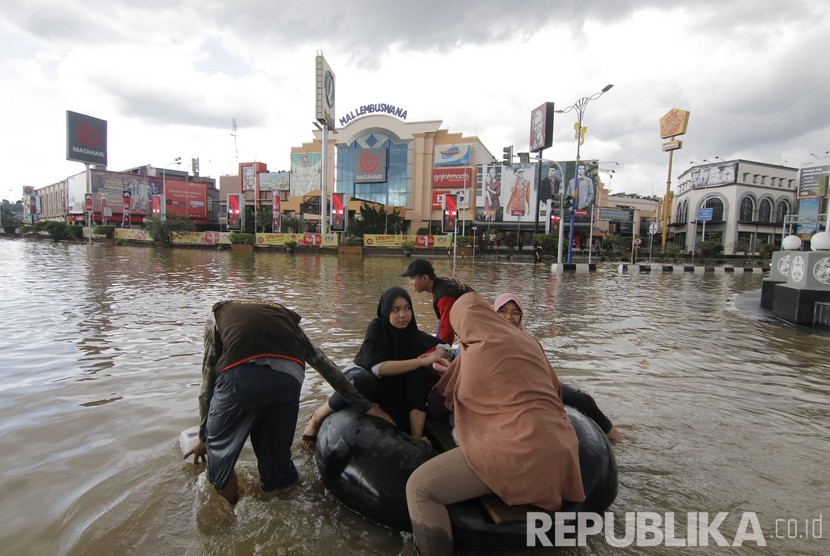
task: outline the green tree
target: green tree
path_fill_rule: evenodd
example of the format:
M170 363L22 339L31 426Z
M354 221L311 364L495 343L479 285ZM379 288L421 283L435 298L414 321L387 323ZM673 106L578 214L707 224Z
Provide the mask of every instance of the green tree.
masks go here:
M751 245L750 239L746 237L741 237L736 241L734 245L734 249L733 249L735 253L744 253L745 255L749 254L750 249Z
M256 213L256 230L263 233L268 233L272 232L273 224L273 213L270 207L261 207Z
M716 256L722 253L724 249L721 237L716 236L716 237L699 242L696 247L696 251L703 257L708 258Z
M281 230L278 230L277 233L281 232L284 233L295 233L299 232L301 223L299 218L295 216L284 216L284 214L281 218Z
M190 217L177 215L163 220L155 216L148 217L146 223L146 228L151 237L154 241L166 246L170 246L172 242L172 237L174 232L187 231L192 231L194 226Z

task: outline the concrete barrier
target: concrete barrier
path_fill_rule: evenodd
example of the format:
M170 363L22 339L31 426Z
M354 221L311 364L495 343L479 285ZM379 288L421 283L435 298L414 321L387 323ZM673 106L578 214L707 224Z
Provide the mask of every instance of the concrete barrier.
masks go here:
M769 271L769 267L740 267L718 266L702 266L680 265L644 264L632 264L622 263L619 267L619 274L641 272L683 272L706 273L765 273Z
M554 262L551 266L551 271L556 273L569 272L581 273L586 272L593 272L597 270L596 263L563 263L560 265Z

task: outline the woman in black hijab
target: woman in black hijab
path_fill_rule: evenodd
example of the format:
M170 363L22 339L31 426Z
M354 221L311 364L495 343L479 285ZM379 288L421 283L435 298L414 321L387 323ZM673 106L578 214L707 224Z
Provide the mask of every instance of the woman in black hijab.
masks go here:
M368 399L375 402L394 419L399 428L417 438L422 438L426 413L427 389L426 372L436 362L448 365L446 349L433 349L440 343L437 338L419 330L413 313L411 297L406 290L400 287L391 287L383 293L378 304L377 317L369 323L363 342L351 366L344 373L359 392ZM314 411L304 431L302 439L305 447L311 448L316 440L316 433L323 421L332 413L349 406L336 392L329 400Z

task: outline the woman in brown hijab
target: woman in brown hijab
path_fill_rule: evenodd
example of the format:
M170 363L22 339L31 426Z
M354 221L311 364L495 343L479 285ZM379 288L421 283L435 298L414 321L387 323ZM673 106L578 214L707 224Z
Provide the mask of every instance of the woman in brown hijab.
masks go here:
M407 483L406 494L416 545L422 555L450 553L453 548L452 531L446 505L495 492L508 505L532 504L551 511L561 508L563 501L579 502L585 498L579 464L577 437L561 399L561 385L538 342L497 314L479 294L469 292L457 300L449 317L458 337L462 350L435 387L445 395L447 407L455 412L455 424L459 447L437 456L416 469Z

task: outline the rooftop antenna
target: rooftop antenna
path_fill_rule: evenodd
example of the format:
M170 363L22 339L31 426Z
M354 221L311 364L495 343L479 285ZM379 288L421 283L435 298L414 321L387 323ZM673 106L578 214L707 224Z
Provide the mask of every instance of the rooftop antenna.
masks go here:
M234 139L234 145L235 157L237 168L239 164L238 152L237 135L237 123L236 118L232 118L232 130L231 135Z

